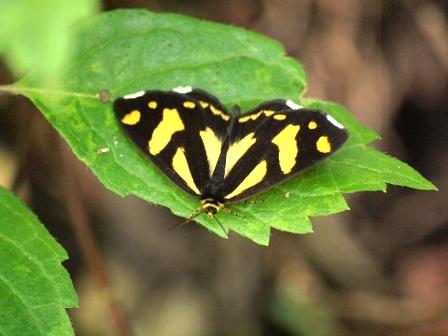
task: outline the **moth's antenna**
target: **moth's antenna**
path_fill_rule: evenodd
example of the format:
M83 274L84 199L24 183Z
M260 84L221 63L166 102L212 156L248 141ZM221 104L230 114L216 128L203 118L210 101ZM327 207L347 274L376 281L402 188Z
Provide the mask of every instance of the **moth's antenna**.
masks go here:
M185 221L172 227L169 229L170 231L178 228L188 223L196 217L204 213L206 210L203 206L202 204L201 206L196 209ZM228 235L228 233L223 226L216 216L213 214L209 213L209 217L213 217L218 224L221 228L225 234L227 237Z
M174 226L169 229L170 231L178 228L188 223L193 219L198 216L204 213L205 211L205 209L201 206L193 212L184 222L181 222L181 223Z
M227 237L228 237L228 233L224 228L220 221L218 220L216 216L212 215L212 216L216 221L222 229L226 236Z

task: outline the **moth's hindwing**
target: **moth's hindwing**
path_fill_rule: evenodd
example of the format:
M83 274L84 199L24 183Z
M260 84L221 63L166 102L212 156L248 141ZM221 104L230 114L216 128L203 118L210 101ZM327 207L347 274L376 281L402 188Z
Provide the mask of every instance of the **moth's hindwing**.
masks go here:
M216 98L200 90L194 90L186 94L170 91L146 91L116 99L114 103L115 114L120 124L134 144L165 174L176 184L188 193L200 199L203 186L209 179L214 167L217 163L230 116L228 112L219 102Z
M233 127L226 160L227 164L223 192L226 203L238 202L261 192L288 179L312 166L337 151L346 141L349 135L347 130L330 116L320 110L304 109L290 101L278 99L266 102L240 116Z

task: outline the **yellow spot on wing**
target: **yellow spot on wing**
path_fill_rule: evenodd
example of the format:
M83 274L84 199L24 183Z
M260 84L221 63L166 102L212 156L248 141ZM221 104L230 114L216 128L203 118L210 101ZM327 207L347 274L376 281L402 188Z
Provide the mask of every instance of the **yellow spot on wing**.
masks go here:
M267 164L265 160L263 160L250 172L242 182L242 183L237 186L231 193L225 196L226 199L230 199L240 194L246 190L254 186L262 181L265 176L267 172Z
M212 105L209 106L211 111L212 111L212 113L218 116L222 117L222 119L227 121L228 119L229 121L230 116L226 114L225 114L221 111L216 108Z
M316 147L319 152L323 153L327 153L331 152L331 145L328 139L328 136L321 136L316 143Z
M254 133L250 133L238 142L232 144L229 148L226 155L226 159L225 176L226 177L230 171L238 161L249 149L257 141L253 137Z
M316 129L317 127L317 123L314 121L310 121L308 125L308 128L311 129Z
M297 142L295 138L300 129L300 125L287 125L278 135L273 138L272 143L278 146L279 152L279 164L281 169L284 174L290 173L296 163L296 158L299 150L298 149Z
M125 115L121 120L122 123L124 124L131 125L135 125L140 121L141 115L140 111L137 110L133 110L133 111Z
M195 108L196 104L195 103L190 101L187 101L183 103L183 106L186 108L191 109Z
M162 120L155 129L152 134L151 138L148 143L149 150L150 154L155 155L159 154L168 144L171 140L172 137L175 132L184 130L185 128L177 110L178 109L171 109L165 108L163 111L163 115Z
M251 115L249 116L245 116L238 119L238 122L241 123L246 122L252 119L256 119L256 115Z
M275 120L280 120L278 121L284 120L286 119L286 115L282 114L278 114L273 117Z
M218 161L221 150L222 144L221 140L218 138L211 128L207 127L204 131L200 131L200 136L204 145L209 165L210 169L210 174L212 174L215 169L216 165Z
M248 121L251 120L255 120L261 116L262 115L268 117L275 113L275 111L269 110L263 110L259 112L258 113L245 116L238 119L239 124L240 123L243 123Z
M179 147L173 157L172 166L176 173L184 180L188 187L192 190L197 194L201 194L196 185L193 179L183 148Z
M230 116L217 109L217 108L210 104L204 101L200 101L200 103L201 107L205 109L205 108L209 107L211 111L214 115L220 116L223 120L228 121L230 118Z
M157 107L157 102L155 101L151 101L148 103L148 107L151 109L156 109Z

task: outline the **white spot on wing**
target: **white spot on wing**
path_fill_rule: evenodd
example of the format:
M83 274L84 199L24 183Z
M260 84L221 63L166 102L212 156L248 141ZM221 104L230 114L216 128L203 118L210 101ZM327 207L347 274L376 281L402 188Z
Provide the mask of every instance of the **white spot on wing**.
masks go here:
M344 129L344 126L337 121L331 116L327 114L326 116L327 120L337 127L341 129Z
M178 87L173 89L172 91L179 92L177 93L185 94L191 92L193 90L191 86L188 86L184 87Z
M145 91L140 91L132 94L126 95L122 98L127 99L132 99L140 97L144 95L145 93Z
M297 110L297 109L301 109L303 108L302 106L295 103L291 100L287 100L286 103L286 105L292 109Z

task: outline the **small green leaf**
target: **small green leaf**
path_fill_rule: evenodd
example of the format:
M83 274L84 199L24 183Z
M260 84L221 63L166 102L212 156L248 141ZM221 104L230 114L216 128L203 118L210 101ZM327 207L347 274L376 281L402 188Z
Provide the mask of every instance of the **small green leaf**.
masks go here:
M15 0L13 1L0 1L0 21L2 25L0 32L0 55L4 55L10 67L17 76L21 76L32 68L35 72L37 77L43 82L54 81L69 57L72 48L70 44L71 38L70 26L81 18L93 13L97 4L97 0L81 0L75 1L53 0Z
M65 309L78 306L77 297L68 274L60 263L68 258L65 250L58 244L34 215L12 194L0 186L0 328L0 335L5 336L28 335L75 335Z
M306 77L302 66L296 60L286 57L284 48L278 43L263 36L242 29L171 14L159 14L138 10L107 12L76 28L78 50L64 75L66 85L63 91L39 90L33 77L29 76L17 84L14 89L30 98L67 141L77 156L88 165L106 186L120 195L134 194L148 201L168 207L178 216L187 217L199 206L199 201L184 193L150 163L125 136L114 119L111 103L103 103L93 97L105 88L115 97L147 89L170 89L180 86L190 86L202 88L214 94L229 107L239 103L244 110L266 100L277 98L293 99L299 102L306 88ZM324 109L347 127L351 134L349 141L339 153L301 175L258 196L266 203L242 204L231 206L234 211L246 216L242 218L219 212L219 219L224 225L260 244L268 245L271 227L297 233L312 232L309 216L325 215L346 210L348 206L340 193L361 190L384 190L386 182L422 189L434 189L432 185L411 169L406 169L409 179L376 172L377 165L353 165L356 155L366 154L365 144L378 138L377 134L361 125L343 108L335 104L303 99L301 104ZM196 220L219 235L225 236L216 221L205 216L198 216ZM407 166L397 161L389 164L393 171L393 164L403 167ZM104 147L111 150L102 154L96 153ZM385 156L377 151L379 157Z

